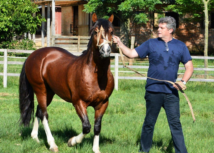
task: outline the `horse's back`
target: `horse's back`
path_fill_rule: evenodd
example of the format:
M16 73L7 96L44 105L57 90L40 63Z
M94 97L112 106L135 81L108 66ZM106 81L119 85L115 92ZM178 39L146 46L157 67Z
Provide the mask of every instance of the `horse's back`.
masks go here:
M49 66L51 66L53 68L62 68L69 64L71 62L76 59L76 56L73 55L64 49L56 47L45 47L47 48L42 48L35 51L27 58L26 63L26 68L24 69L29 69L27 70L31 71L34 69L42 69L45 71L41 72L44 74L46 72L46 68Z
M35 92L43 90L46 92L47 88L48 85L54 93L56 93L66 100L68 100L65 95L69 95L69 90L67 86L64 85L66 85L68 68L69 68L71 63L75 61L77 57L73 55L67 51L61 48L55 47L45 47L47 48L42 48L37 50L30 55L26 61L25 68L26 74L29 81L33 87L35 91Z
M34 58L40 59L53 55L60 57L71 57L69 58L75 57L75 56L66 50L62 48L56 47L44 47L46 48L41 48L33 52L28 58L29 60L29 58L33 58L36 59Z

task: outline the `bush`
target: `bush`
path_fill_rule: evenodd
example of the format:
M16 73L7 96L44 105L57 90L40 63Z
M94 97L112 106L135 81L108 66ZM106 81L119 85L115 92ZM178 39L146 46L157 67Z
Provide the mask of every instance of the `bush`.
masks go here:
M33 50L37 49L35 47L35 43L31 40L27 39L24 39L20 40L15 40L2 42L0 45L0 48L9 49L14 49L29 50Z

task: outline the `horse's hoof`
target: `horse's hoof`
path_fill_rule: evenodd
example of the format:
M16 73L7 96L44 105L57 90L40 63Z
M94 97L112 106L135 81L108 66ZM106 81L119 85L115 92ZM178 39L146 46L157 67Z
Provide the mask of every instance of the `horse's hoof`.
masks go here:
M97 149L93 148L93 152L96 153L101 153L98 147Z
M50 151L54 152L58 152L58 148L56 147L54 148L50 148Z
M32 138L38 143L40 143L40 142L37 136L36 138Z
M69 139L68 142L68 147L72 147L76 145L75 137L73 137Z

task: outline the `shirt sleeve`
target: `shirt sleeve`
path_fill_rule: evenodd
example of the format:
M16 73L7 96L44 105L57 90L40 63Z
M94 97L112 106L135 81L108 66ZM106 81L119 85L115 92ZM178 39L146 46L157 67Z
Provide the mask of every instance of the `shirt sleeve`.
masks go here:
M183 50L183 54L181 60L182 63L185 64L189 61L192 60L190 53L186 45L184 44Z
M137 52L139 57L142 58L144 58L148 55L149 51L149 40L146 41L139 46L135 48L136 52Z

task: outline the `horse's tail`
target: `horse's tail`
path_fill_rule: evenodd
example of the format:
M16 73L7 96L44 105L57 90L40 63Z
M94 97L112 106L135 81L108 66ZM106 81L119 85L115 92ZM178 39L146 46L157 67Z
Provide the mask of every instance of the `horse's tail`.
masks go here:
M20 119L20 124L23 124L25 126L29 126L29 125L31 118L34 114L34 94L33 89L28 80L26 76L25 70L25 66L26 60L25 63L23 65L20 76L19 85L19 107L21 116Z

